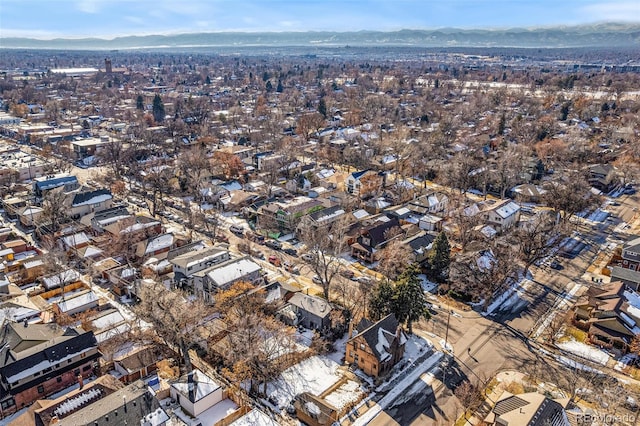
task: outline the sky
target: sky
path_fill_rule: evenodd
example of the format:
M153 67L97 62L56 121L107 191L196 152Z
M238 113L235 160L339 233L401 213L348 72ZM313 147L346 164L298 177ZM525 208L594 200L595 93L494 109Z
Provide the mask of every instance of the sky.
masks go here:
M0 37L27 37L47 39L58 37L94 37L109 38L132 35L228 31L347 31L370 30L389 31L401 29L433 29L446 27L469 28L503 28L585 24L599 22L640 22L640 0L316 0L0 0Z

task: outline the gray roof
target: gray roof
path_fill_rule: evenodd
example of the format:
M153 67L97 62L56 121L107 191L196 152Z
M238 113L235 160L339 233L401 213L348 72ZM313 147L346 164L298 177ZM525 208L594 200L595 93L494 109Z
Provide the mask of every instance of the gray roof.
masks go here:
M636 283L640 283L640 272L625 268L617 266L613 266L611 270L611 278L614 279L631 282Z
M290 304L297 307L318 317L323 318L329 315L332 308L326 300L319 297L308 295L301 293L295 293L289 300Z

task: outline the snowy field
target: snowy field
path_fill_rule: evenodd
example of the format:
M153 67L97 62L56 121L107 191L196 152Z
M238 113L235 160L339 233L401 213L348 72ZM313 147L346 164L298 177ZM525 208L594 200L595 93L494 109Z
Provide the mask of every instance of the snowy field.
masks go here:
M267 395L271 398L276 401L277 406L282 409L288 406L295 396L303 392L308 392L316 396L321 394L339 381L342 376L338 371L339 364L327 357L323 356L313 356L285 370L278 379L272 382L267 385Z
M607 353L596 348L583 343L572 340L556 344L557 347L562 350L573 354L597 363L602 365L606 365L610 357Z

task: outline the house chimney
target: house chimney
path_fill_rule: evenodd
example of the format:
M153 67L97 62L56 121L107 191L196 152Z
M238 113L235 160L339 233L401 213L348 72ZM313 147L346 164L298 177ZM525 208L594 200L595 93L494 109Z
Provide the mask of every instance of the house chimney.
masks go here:
M25 318L23 321L23 325L26 329L28 326L28 319Z
M123 404L124 412L126 413L128 411L127 408L127 404L126 395L123 395Z
M82 388L83 390L83 376L80 374L78 374L77 379L79 386L80 391Z
M188 389L188 396L189 400L193 403L195 402L195 386L196 386L194 378L194 372L195 371L191 370L188 373L187 379Z

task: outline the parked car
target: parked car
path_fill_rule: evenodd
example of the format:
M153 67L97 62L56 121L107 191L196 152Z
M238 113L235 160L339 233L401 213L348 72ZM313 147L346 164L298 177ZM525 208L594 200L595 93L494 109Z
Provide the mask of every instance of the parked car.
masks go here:
M227 243L229 242L229 238L225 235L218 232L218 233L215 237L215 241L219 242L223 242Z
M235 234L241 236L243 235L245 230L241 227L236 225L231 225L229 228L230 231Z
M313 262L315 258L315 256L311 253L305 253L301 255L302 260L303 260L307 262Z
M281 266L281 264L280 260L277 256L273 255L270 255L268 258L269 263L273 264L275 266Z
M282 249L282 243L276 240L267 240L265 243L266 246L271 248L275 250L279 250Z
M318 275L314 275L312 278L312 281L317 284L322 284L322 280L321 279Z
M247 232L245 236L248 239L259 244L265 244L265 237L254 232Z
M355 274L353 271L346 269L341 269L339 272L340 275L346 278L350 279L354 279Z
M283 264L285 270L293 274L297 274L296 275L300 273L299 267L292 263L288 261L285 261Z
M551 268L555 270L559 270L563 269L563 267L560 263L556 261L552 261L550 265L550 269Z
M373 281L371 277L363 275L354 279L354 281L364 284L371 284Z
M291 248L287 248L283 249L283 252L291 256L297 256L298 254L296 250Z

